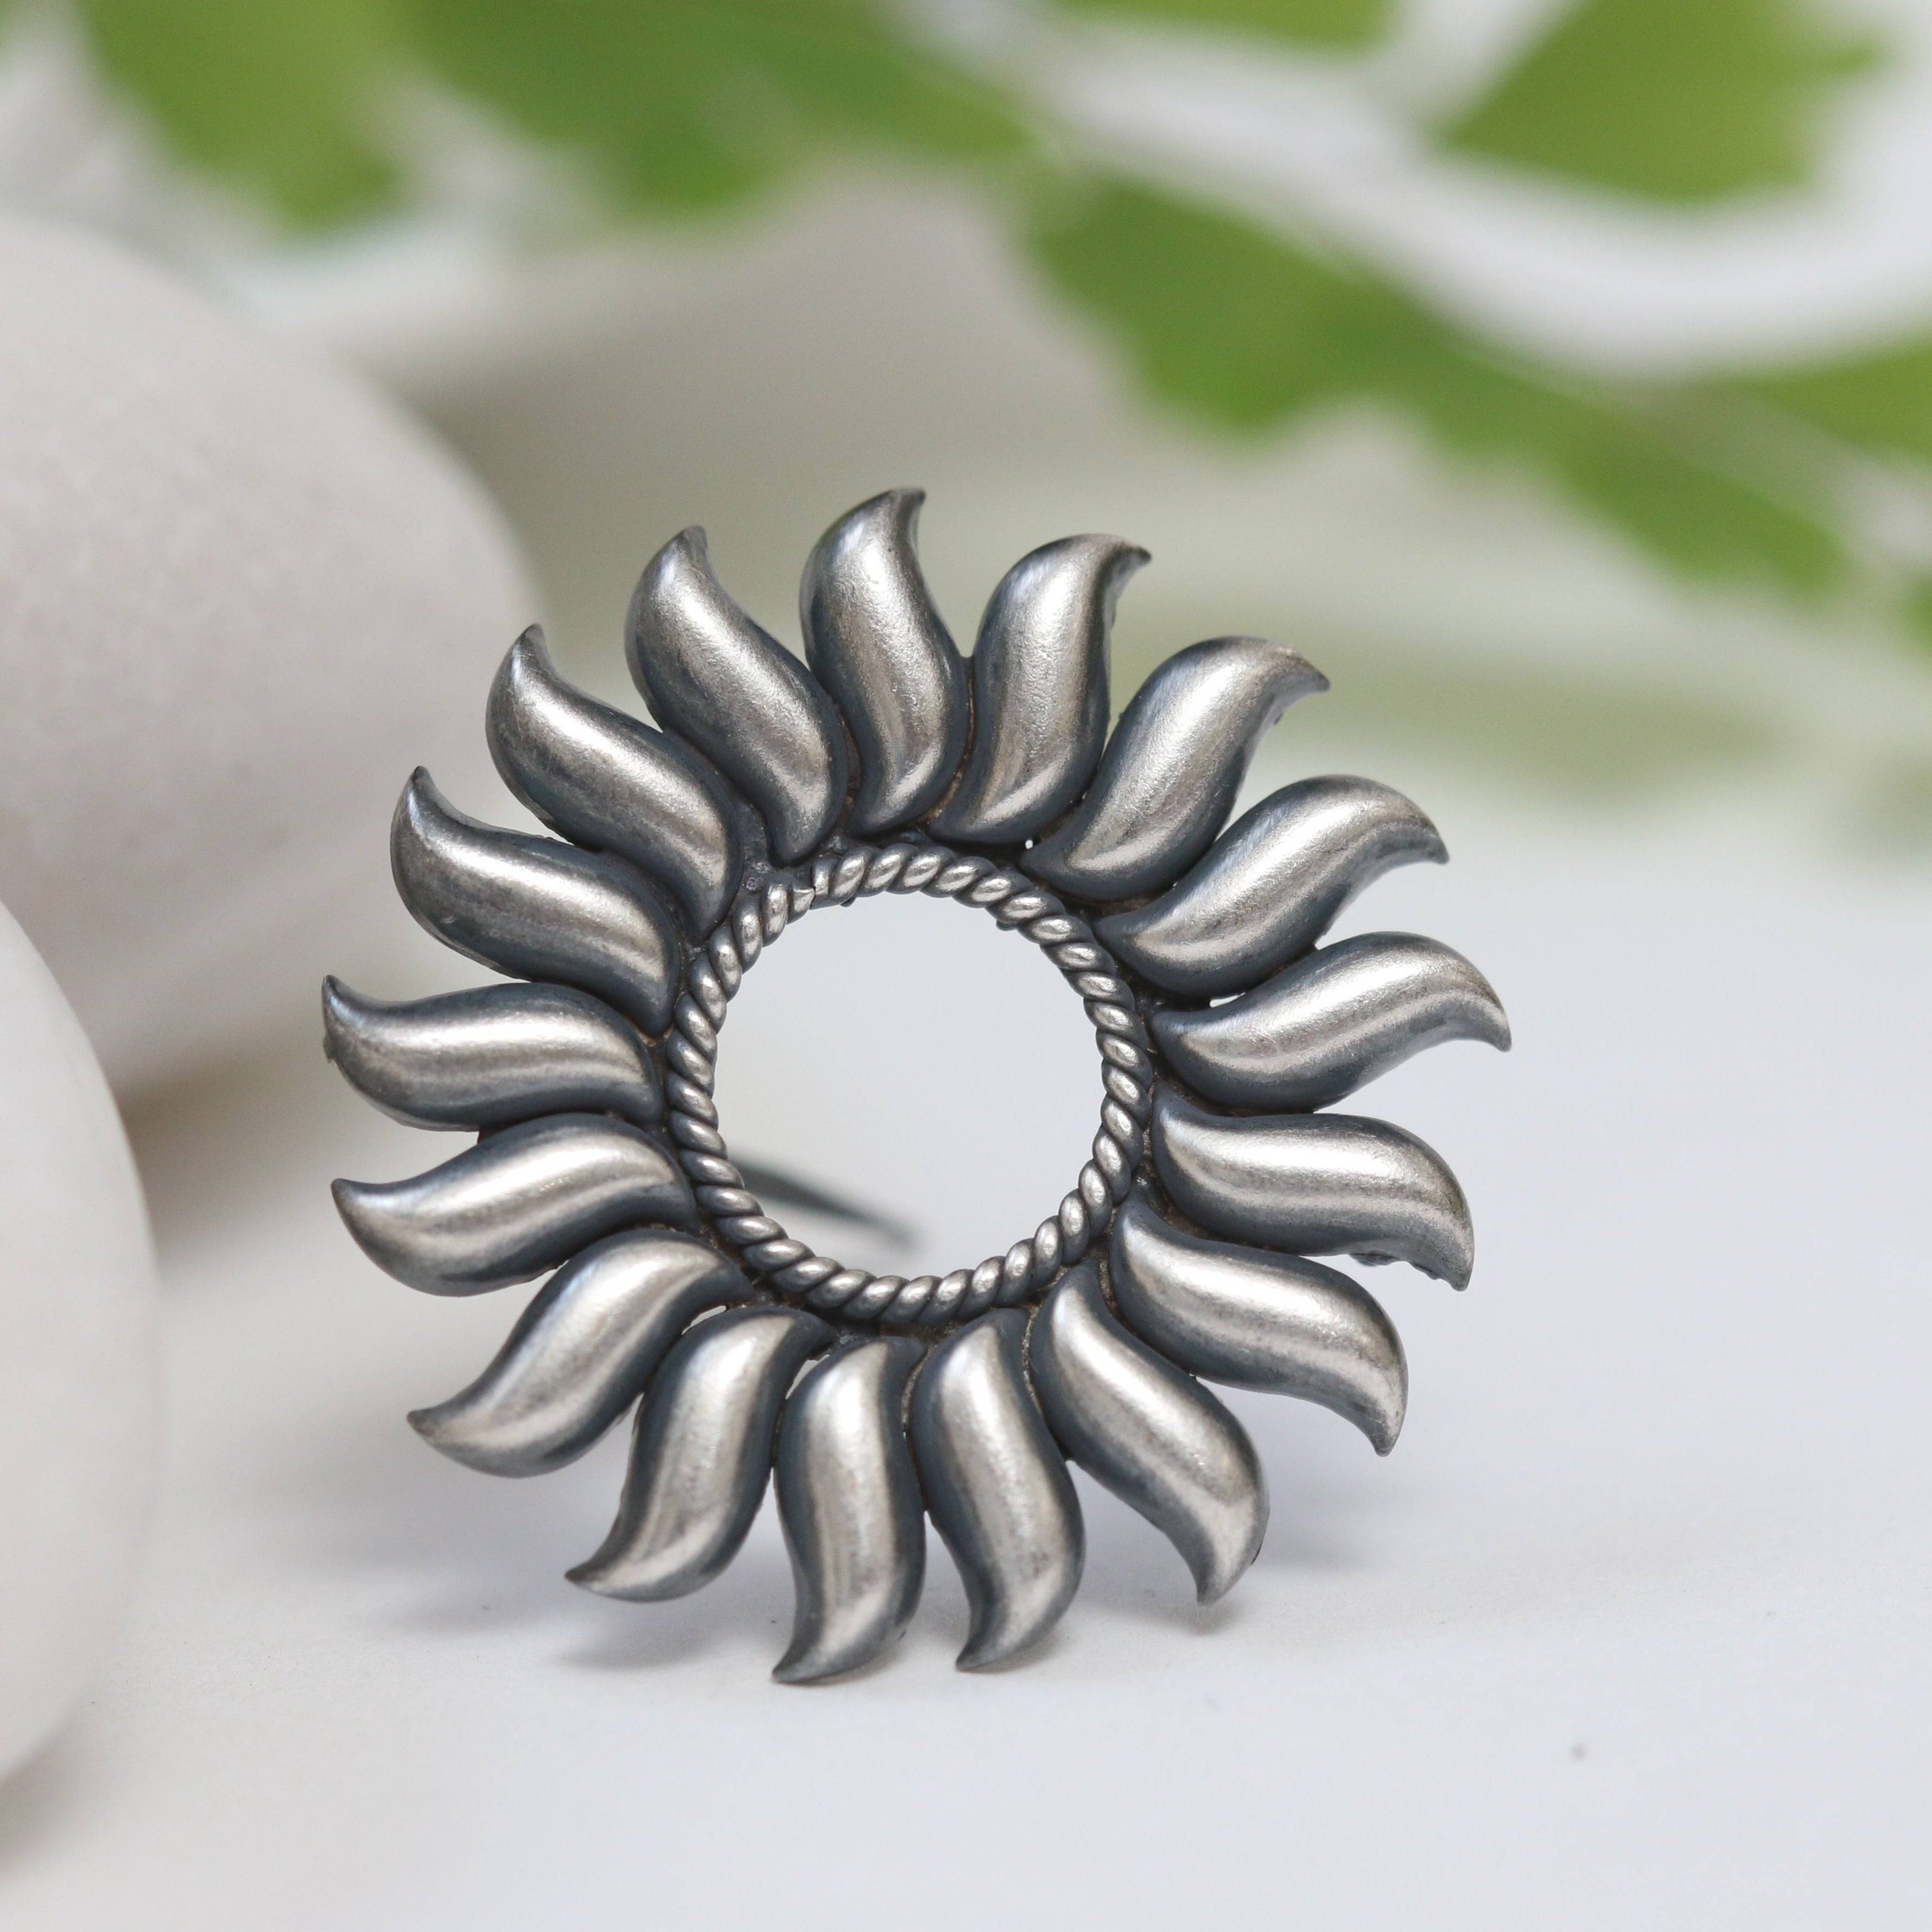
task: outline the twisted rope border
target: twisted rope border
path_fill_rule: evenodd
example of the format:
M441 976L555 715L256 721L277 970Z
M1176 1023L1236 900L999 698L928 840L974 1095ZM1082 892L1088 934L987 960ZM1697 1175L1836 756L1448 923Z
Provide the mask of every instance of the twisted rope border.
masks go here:
M896 843L880 848L836 842L788 872L754 867L730 912L692 958L664 1047L670 1129L698 1200L724 1240L776 1289L849 1322L934 1329L970 1320L989 1308L1039 1299L1065 1268L1082 1259L1127 1192L1143 1150L1154 1078L1145 1030L1134 994L1085 922L1019 873L934 843ZM887 891L952 899L981 908L1039 946L1081 998L1097 1036L1105 1093L1091 1156L1055 1213L1002 1254L940 1276L875 1276L816 1254L766 1214L729 1159L713 1097L718 1034L746 971L792 922L817 906L843 905Z

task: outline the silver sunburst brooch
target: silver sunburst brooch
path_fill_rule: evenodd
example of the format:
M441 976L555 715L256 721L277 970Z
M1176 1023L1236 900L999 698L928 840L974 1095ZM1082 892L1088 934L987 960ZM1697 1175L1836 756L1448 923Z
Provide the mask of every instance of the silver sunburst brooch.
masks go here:
M570 1462L635 1406L629 1471L613 1529L572 1580L613 1598L674 1598L717 1576L744 1541L772 1472L796 1584L794 1634L775 1674L790 1683L842 1674L876 1659L904 1630L921 1592L928 1514L958 1565L970 1606L962 1668L1009 1659L1051 1630L1078 1587L1084 1540L1069 1457L1166 1533L1208 1602L1228 1591L1257 1555L1268 1514L1264 1477L1248 1436L1202 1380L1297 1396L1339 1412L1386 1453L1402 1424L1407 1369L1395 1328L1360 1285L1310 1256L1404 1262L1461 1287L1473 1260L1465 1197L1439 1156L1393 1124L1319 1111L1426 1045L1456 1037L1509 1044L1496 996L1466 959L1426 938L1379 932L1317 946L1342 906L1389 867L1447 856L1430 821L1396 791L1352 776L1304 778L1223 827L1258 741L1288 704L1327 682L1293 648L1244 636L1208 640L1166 659L1108 730L1108 635L1116 595L1146 554L1114 537L1072 536L1026 556L994 591L970 663L960 657L923 582L914 544L921 492L896 490L856 507L826 532L803 574L803 664L737 608L712 576L701 532L678 536L646 567L628 617L628 663L659 730L590 699L560 680L535 629L514 645L489 694L488 736L505 782L560 839L490 827L452 810L419 770L394 818L392 868L404 902L431 934L512 981L394 1005L326 986L327 1052L376 1106L412 1124L477 1132L477 1144L413 1179L334 1186L340 1214L364 1252L395 1278L436 1294L476 1294L554 1271L473 1384L410 1420L436 1449L486 1473L530 1476ZM942 1276L879 1276L812 1252L765 1210L798 1192L732 1162L712 1094L721 1030L744 975L798 918L883 892L923 893L976 909L1037 947L1081 1000L1098 1038L1102 1096L1092 1155L1053 1212L1004 1252Z

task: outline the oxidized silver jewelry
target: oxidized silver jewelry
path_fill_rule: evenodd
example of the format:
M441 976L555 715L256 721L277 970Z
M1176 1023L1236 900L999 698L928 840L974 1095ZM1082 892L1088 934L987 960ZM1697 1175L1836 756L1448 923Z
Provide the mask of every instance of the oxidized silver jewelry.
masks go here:
M1023 558L994 592L969 666L933 606L914 551L920 492L894 490L854 508L820 539L803 574L802 664L727 597L691 530L652 560L629 610L628 656L656 730L562 682L533 629L513 646L489 694L488 735L507 784L561 839L493 828L454 812L418 770L394 818L392 866L403 900L430 932L513 981L398 1005L326 986L327 1052L366 1097L402 1120L479 1133L476 1146L413 1179L335 1186L349 1231L380 1267L428 1292L467 1295L555 1270L474 1384L410 1420L443 1454L490 1474L533 1475L571 1462L635 1404L631 1465L614 1527L572 1580L613 1598L673 1598L718 1575L748 1534L772 1469L796 1582L795 1633L776 1675L794 1683L847 1672L878 1658L904 1630L922 1588L927 1514L960 1568L971 1611L962 1667L998 1664L1042 1637L1076 1592L1084 1545L1069 1456L1166 1533L1210 1602L1253 1561L1268 1514L1264 1473L1244 1430L1198 1378L1297 1396L1339 1412L1386 1453L1402 1424L1407 1368L1388 1316L1352 1279L1307 1256L1405 1262L1462 1287L1473 1261L1466 1200L1440 1157L1397 1126L1319 1111L1424 1046L1456 1037L1509 1044L1497 998L1466 960L1427 938L1378 933L1316 945L1345 904L1390 866L1447 857L1433 826L1406 798L1364 778L1316 776L1279 789L1222 832L1257 742L1288 704L1327 682L1293 648L1244 637L1214 638L1168 658L1108 730L1108 640L1116 594L1146 554L1112 536L1070 537ZM744 975L799 917L884 892L922 892L977 909L1039 948L1078 997L1097 1035L1103 1096L1091 1159L1034 1231L976 1266L908 1280L844 1266L788 1235L728 1150L712 1092L721 1029Z

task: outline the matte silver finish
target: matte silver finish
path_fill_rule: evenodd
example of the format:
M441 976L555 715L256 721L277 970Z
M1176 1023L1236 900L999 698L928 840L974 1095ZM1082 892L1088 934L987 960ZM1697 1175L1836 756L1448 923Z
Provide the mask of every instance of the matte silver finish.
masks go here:
M782 1683L804 1684L845 1673L872 1662L898 1640L916 1609L924 1577L926 1526L902 1417L908 1382L926 1352L920 1343L903 1337L865 1341L839 1351L808 1372L787 1402L778 1432L775 1487L795 1583L796 1604L792 1641L772 1674Z
M556 1112L609 1112L646 1126L663 1118L662 1085L652 1057L634 1029L600 1001L572 987L514 984L487 986L403 1003L370 1000L330 976L323 988L326 1054L358 1092L391 1117L420 1127L476 1130L504 1126Z
M664 1054L676 1070L668 1086L668 1124L704 1206L717 1214L717 1233L783 1292L802 1294L809 1306L850 1322L940 1329L999 1305L1036 1298L1066 1265L1080 1260L1102 1229L1141 1155L1153 1079L1146 1032L1132 988L1115 974L1085 925L1017 871L926 841L875 848L842 839L789 888L772 880L746 893L704 949L714 971L728 962L734 985L790 925L817 905L840 906L885 890L914 890L971 904L1042 949L1082 1000L1101 1054L1105 1097L1092 1156L1052 1215L978 1269L910 1280L844 1267L793 1239L766 1212L753 1168L730 1159L712 1098L720 1024L729 1010L724 980L708 995L681 999Z
M539 1290L493 1361L470 1385L442 1403L411 1412L410 1423L433 1446L454 1460L488 1474L522 1477L546 1473L569 1463L588 1450L634 1401L662 1358L695 1316L716 1306L751 1300L754 1290L741 1272L707 1244L688 1234L634 1229L608 1237L581 1252Z
M1204 1010L1168 1010L1152 1015L1150 1028L1173 1072L1199 1094L1229 1106L1288 1111L1324 1108L1426 1048L1456 1039L1475 1040L1506 1051L1511 1042L1508 1022L1492 988L1468 961L1444 945L1414 934L1380 933L1355 937L1306 955L1252 991Z
M1154 1162L1163 1186L1184 1214L1216 1233L1296 1254L1348 1253L1368 1262L1403 1260L1459 1288L1466 1286L1473 1266L1473 1234L1463 1192L1442 1159L1414 1136L1381 1120L1330 1114L1221 1118L1192 1107L1165 1088L1156 1094L1152 1120Z
M669 914L640 873L620 860L555 840L490 827L453 810L420 769L403 793L392 824L392 866L400 896L417 920L448 946L514 977L551 980L594 994L652 1036L668 1025L680 967L676 931Z
M957 789L932 820L935 836L976 844L1016 844L1046 829L1077 800L1100 759L1108 717L1108 651L1114 610L1121 586L1148 558L1147 552L1116 537L1083 535L1046 545L1020 560L998 586L982 619L972 664L974 724L965 771Z
M1402 862L1445 862L1448 854L1432 825L1408 800L1388 788L1358 778L1324 776L1283 788L1241 817L1177 886L1144 908L1111 915L1098 923L1100 938L1145 977L1170 992L1206 998L1246 989L1315 944L1351 898L1382 873Z
M538 627L527 630L507 655L490 692L485 728L494 760L507 785L536 815L564 836L592 849L610 851L634 865L669 891L692 931L702 935L718 922L736 889L745 860L737 822L742 806L719 774L689 746L577 691L556 673Z
M842 712L858 752L859 778L848 822L854 834L866 836L911 821L934 804L952 782L964 752L969 716L965 666L928 590L916 555L916 532L923 491L899 488L862 503L832 525L816 544L805 568L800 597L807 662Z
M933 1352L914 1388L910 1418L911 1441L929 1512L961 1573L970 1610L968 1639L957 1660L961 1669L979 1669L1005 1661L1045 1637L1072 1600L1084 1564L1084 1530L1077 1499L1062 1456L1026 1384L1022 1357L1028 1318L1017 1310L998 1309L958 1330Z
M701 1323L675 1346L659 1368L639 1407L629 1469L617 1518L604 1545L585 1563L568 1572L569 1580L600 1594L634 1600L662 1600L688 1594L716 1578L736 1555L754 1520L767 1482L781 1405L800 1366L832 1340L833 1331L819 1318L798 1310L764 1306L728 1310Z
M685 1177L664 1150L636 1127L601 1115L561 1114L504 1129L426 1173L392 1183L334 1182L335 1204L350 1232L372 1260L395 1278L429 1292L466 1295L532 1278L619 1227L662 1222L688 1226L696 1222L696 1206Z
M1044 1303L1030 1331L1029 1360L1036 1396L1052 1430L1073 1460L1166 1534L1190 1568L1201 1603L1216 1602L1241 1577L1258 1554L1268 1519L1266 1482L1252 1442L1222 1403L1121 1326L1106 1306L1096 1266L1090 1261L1068 1272Z
M1406 1259L1462 1285L1472 1262L1468 1214L1453 1176L1420 1141L1383 1121L1311 1114L1426 1045L1453 1036L1508 1042L1496 995L1466 961L1430 940L1383 933L1310 951L1349 898L1392 864L1445 856L1433 827L1406 799L1360 778L1314 778L1278 791L1223 832L1258 741L1287 704L1326 681L1288 646L1220 637L1184 650L1149 678L1107 742L1108 633L1118 590L1146 554L1114 537L1075 536L1033 552L1006 575L986 607L969 682L916 560L917 490L890 490L848 512L813 550L800 591L807 664L793 658L718 588L695 530L658 553L632 601L627 650L658 729L591 699L557 676L534 628L514 645L490 694L488 734L500 772L559 839L492 829L451 811L419 772L397 812L392 857L404 898L431 932L520 983L388 1006L325 986L326 1050L368 1098L404 1121L482 1131L480 1144L409 1180L336 1186L344 1222L380 1266L431 1292L466 1294L555 1268L487 1370L460 1394L411 1418L443 1454L493 1474L538 1474L578 1456L634 1402L631 1471L612 1532L574 1580L613 1597L677 1597L716 1576L744 1539L773 1466L797 1592L793 1638L774 1674L790 1683L844 1675L885 1654L915 1610L928 1512L961 1568L972 1614L962 1667L997 1665L1042 1637L1078 1587L1084 1536L1065 1450L1172 1538L1210 1600L1251 1564L1267 1512L1254 1448L1200 1377L1324 1403L1388 1449L1402 1424L1407 1370L1387 1316L1355 1283L1307 1254ZM818 1255L774 1216L796 1208L902 1229L906 1203L806 1185L732 1156L716 1094L723 1032L747 972L808 912L909 892L956 901L1035 946L1079 1001L1099 1052L1102 1097L1090 1156L1034 1226L978 1262L906 1279Z
M1383 1309L1349 1277L1315 1262L1208 1239L1172 1228L1138 1195L1124 1203L1114 1222L1108 1268L1119 1313L1132 1329L1169 1362L1216 1382L1296 1397L1328 1407L1360 1428L1379 1454L1393 1449L1406 1414L1408 1370L1399 1336Z
M810 852L832 828L846 800L848 758L844 728L829 697L807 669L729 598L712 573L703 531L691 528L668 543L646 568L631 603L627 640L631 672L660 724L691 742L760 809L776 860L789 864Z
M1176 653L1159 667L1131 700L1110 738L1093 785L1069 818L1040 841L1025 862L1030 874L1067 893L1100 902L1138 897L1164 888L1200 858L1226 822L1259 742L1292 702L1329 688L1328 679L1291 646L1246 636L1210 639Z

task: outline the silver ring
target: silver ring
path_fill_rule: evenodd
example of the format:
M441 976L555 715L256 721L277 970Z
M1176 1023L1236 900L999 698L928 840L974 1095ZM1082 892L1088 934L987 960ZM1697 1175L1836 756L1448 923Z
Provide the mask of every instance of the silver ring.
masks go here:
M1018 872L922 838L875 848L836 840L795 871L749 878L734 914L712 935L704 951L716 974L679 1000L668 1047L677 1060L668 1085L670 1130L700 1206L714 1216L716 1231L778 1291L822 1313L841 1312L848 1321L928 1330L945 1329L998 1306L1036 1299L1103 1231L1139 1155L1150 1102L1150 1062L1136 997L1085 922ZM1100 1046L1103 1096L1094 1152L1058 1208L1033 1233L973 1268L913 1280L877 1276L815 1255L770 1218L728 1159L712 1097L711 1069L730 989L793 919L816 906L840 906L886 891L922 893L982 910L1042 950L1083 1000Z
M802 664L728 598L692 530L651 560L628 614L629 664L659 729L587 698L558 677L534 628L512 646L490 692L487 730L499 771L556 838L494 828L455 812L418 771L397 808L392 856L400 896L427 930L509 981L398 1005L325 986L328 1054L372 1102L415 1125L476 1132L476 1145L410 1180L334 1185L344 1222L380 1267L426 1292L466 1295L550 1274L495 1359L467 1389L410 1420L438 1450L478 1470L524 1476L562 1467L634 1408L630 1472L609 1538L571 1579L605 1595L644 1601L684 1595L719 1574L744 1541L772 1473L797 1586L794 1636L775 1675L813 1682L872 1663L902 1634L920 1594L928 1515L959 1566L971 1615L962 1668L1001 1663L1046 1635L1078 1588L1084 1540L1070 1458L1166 1533L1208 1603L1231 1588L1257 1554L1268 1516L1265 1478L1250 1438L1204 1382L1294 1395L1339 1412L1386 1454L1402 1426L1408 1374L1394 1325L1358 1283L1312 1256L1403 1262L1462 1287L1474 1261L1467 1204L1441 1157L1390 1123L1322 1111L1424 1047L1455 1038L1510 1043L1496 995L1466 959L1429 939L1381 932L1318 944L1347 902L1390 866L1447 857L1434 826L1406 798L1363 778L1318 776L1285 786L1226 826L1257 742L1288 704L1327 682L1294 649L1250 637L1215 638L1167 658L1108 731L1108 644L1115 597L1145 554L1111 536L1067 538L1022 558L993 592L970 661L961 658L926 590L914 548L920 492L896 490L859 506L826 532L804 572ZM805 914L886 892L921 892L979 908L1041 950L1083 1004L1099 1045L1102 1100L1091 1156L1034 1230L976 1264L907 1281L814 1253L766 1210L812 1192L732 1161L712 1094L722 1034L744 974Z

